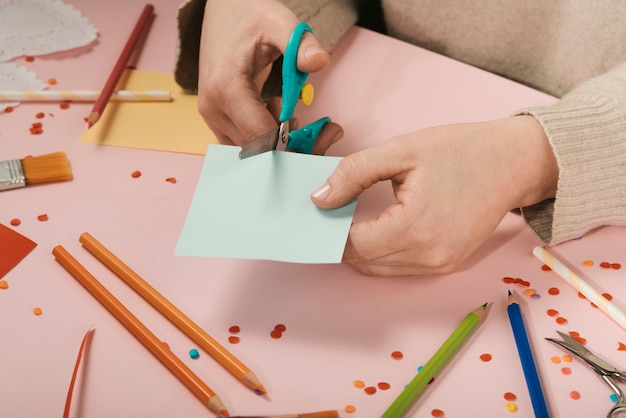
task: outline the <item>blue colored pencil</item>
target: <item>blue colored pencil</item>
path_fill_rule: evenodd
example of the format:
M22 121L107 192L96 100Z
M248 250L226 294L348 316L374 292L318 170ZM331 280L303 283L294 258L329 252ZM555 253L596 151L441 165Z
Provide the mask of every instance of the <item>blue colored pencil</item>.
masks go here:
M512 293L508 291L508 300L507 311L519 354L525 378L533 408L536 418L549 418L549 413L540 380L527 334L521 310L519 305Z

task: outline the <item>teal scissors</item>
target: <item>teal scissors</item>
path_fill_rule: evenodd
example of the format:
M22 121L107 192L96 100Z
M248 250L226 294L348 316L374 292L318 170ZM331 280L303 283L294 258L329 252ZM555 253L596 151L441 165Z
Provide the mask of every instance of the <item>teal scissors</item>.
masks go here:
M291 131L289 124L302 91L309 97L305 102L312 100L312 86L305 84L309 74L297 69L297 55L301 39L305 31L313 33L311 29L305 22L299 22L294 29L287 45L282 64L282 105L279 117L279 126L269 131L243 146L238 157L242 159L273 150L292 150L297 152L310 154L314 143L322 128L331 118L325 117L320 119L297 130Z
M586 362L600 377L611 389L615 394L617 398L616 402L607 414L607 418L613 417L622 412L626 412L626 404L624 401L624 396L622 390L618 387L615 379L626 382L626 373L617 368L594 354L575 339L569 335L556 331L564 341L549 338L545 338L571 352Z

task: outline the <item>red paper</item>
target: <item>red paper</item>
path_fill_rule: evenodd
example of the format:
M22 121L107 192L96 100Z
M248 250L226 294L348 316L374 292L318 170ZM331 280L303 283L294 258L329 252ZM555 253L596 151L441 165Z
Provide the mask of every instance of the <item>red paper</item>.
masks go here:
M0 223L0 278L4 277L9 272L37 246L37 244L29 239L10 228Z

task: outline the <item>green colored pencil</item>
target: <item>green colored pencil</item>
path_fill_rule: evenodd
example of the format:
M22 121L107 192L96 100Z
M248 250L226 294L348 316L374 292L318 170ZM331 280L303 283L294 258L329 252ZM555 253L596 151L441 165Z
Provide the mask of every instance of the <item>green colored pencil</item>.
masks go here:
M486 310L487 302L475 310L469 313L454 331L437 351L399 395L389 407L382 416L382 418L398 418L407 410L422 391L431 380L447 362L469 336L475 328L480 322Z

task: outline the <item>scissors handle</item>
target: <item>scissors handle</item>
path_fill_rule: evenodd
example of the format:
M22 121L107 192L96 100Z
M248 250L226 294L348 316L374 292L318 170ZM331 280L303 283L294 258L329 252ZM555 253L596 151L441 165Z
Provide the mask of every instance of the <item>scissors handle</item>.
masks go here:
M321 130L327 122L332 120L328 117L324 117L299 129L289 132L289 141L286 149L302 153L311 154L314 143Z
M297 69L297 55L301 39L305 31L312 33L312 30L306 22L299 22L294 29L288 42L283 59L282 70L282 105L281 112L279 116L279 122L285 122L292 118L301 91L308 77L309 73L303 72Z

